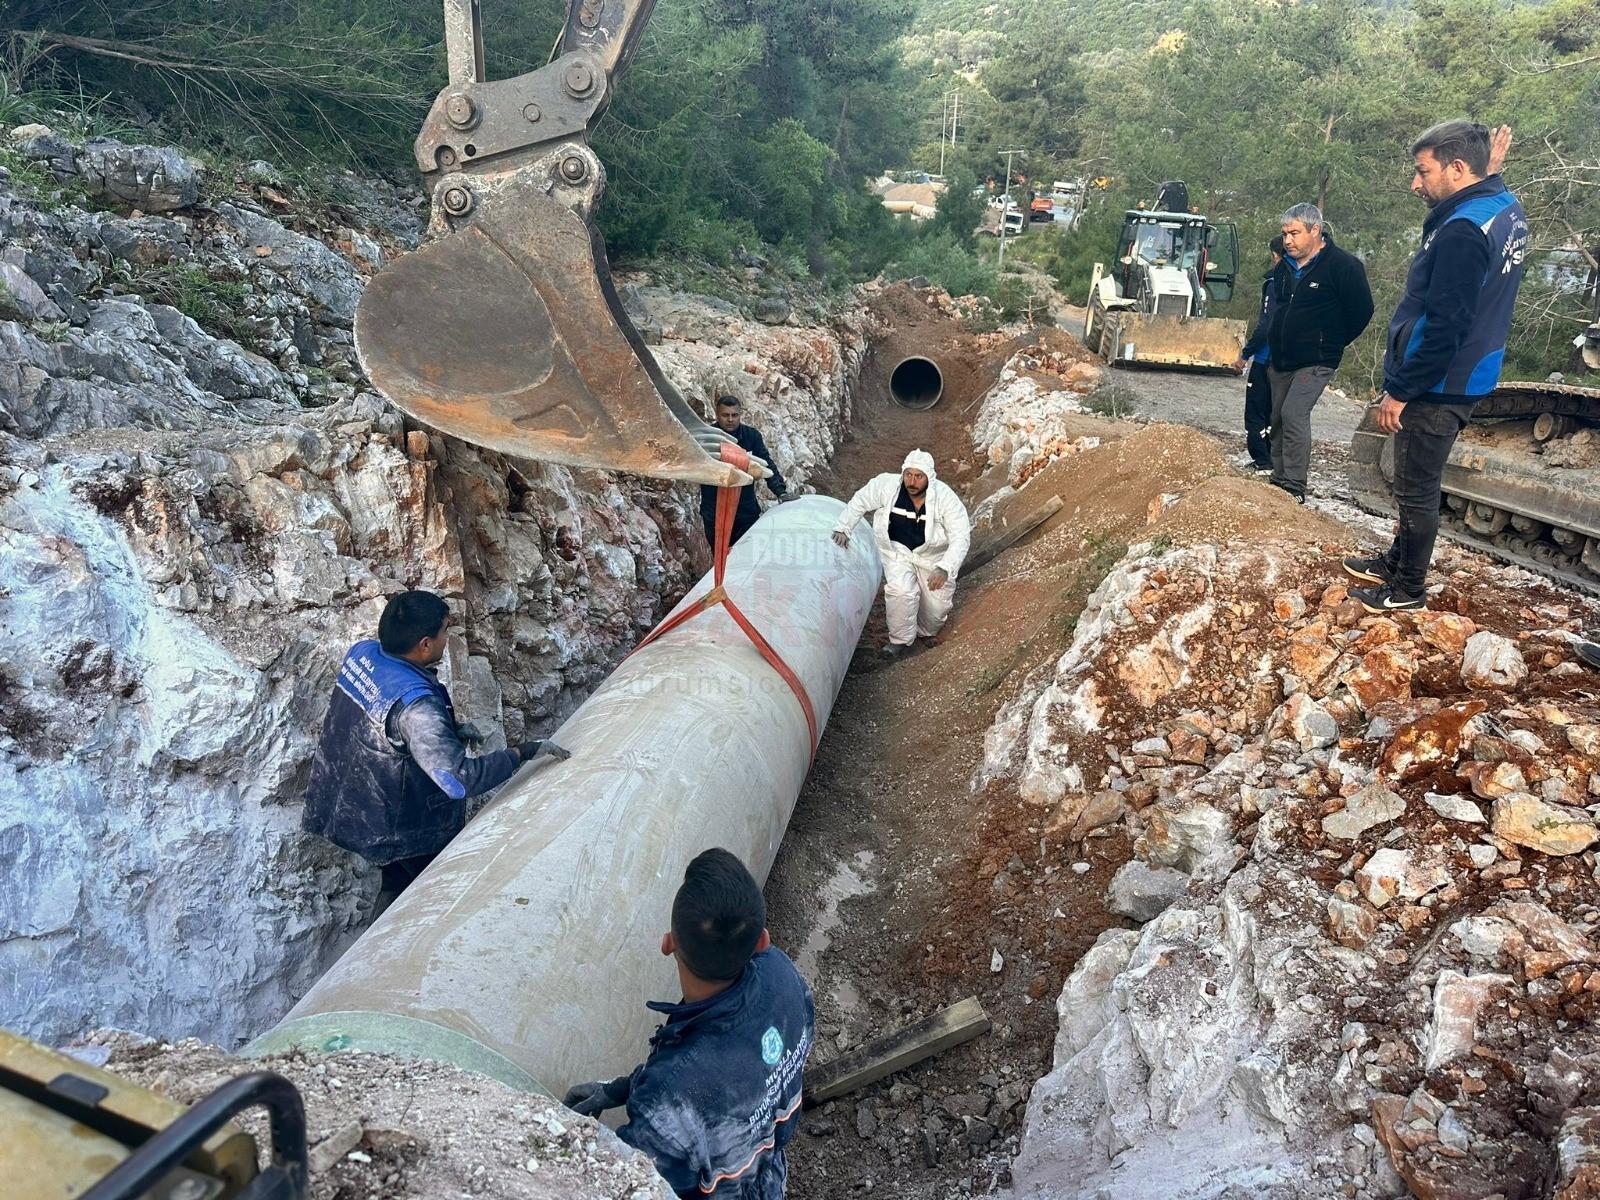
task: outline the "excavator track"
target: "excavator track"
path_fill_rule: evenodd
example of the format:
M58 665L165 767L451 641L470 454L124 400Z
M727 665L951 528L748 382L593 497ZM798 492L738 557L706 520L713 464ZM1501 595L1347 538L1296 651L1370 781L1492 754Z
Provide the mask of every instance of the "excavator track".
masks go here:
M1545 383L1513 382L1503 384L1478 406L1446 464L1443 483L1446 507L1441 520L1440 536L1502 563L1518 567L1586 596L1600 599L1600 389ZM1392 440L1376 428L1376 409L1369 410L1354 435L1348 478L1354 503L1377 516L1396 515L1389 487L1393 475ZM1564 450L1562 443L1588 430L1597 448L1594 465L1556 466L1541 457Z

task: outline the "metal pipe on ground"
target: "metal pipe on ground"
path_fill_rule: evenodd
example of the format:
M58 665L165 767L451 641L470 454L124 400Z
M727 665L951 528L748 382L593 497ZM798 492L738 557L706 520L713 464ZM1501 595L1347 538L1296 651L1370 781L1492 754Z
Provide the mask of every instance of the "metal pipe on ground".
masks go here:
M890 394L896 403L906 408L919 411L931 409L939 403L944 393L944 381L942 371L934 361L922 356L910 356L901 360L891 371L889 383Z
M245 1052L356 1049L440 1060L559 1097L572 1082L622 1074L643 1058L656 1021L644 1002L678 997L675 967L658 949L685 866L696 853L718 844L737 854L764 881L808 770L812 751L806 719L794 694L721 607L704 613L627 659L553 736L573 754L565 763L542 761L522 770L319 981L278 1026L247 1046ZM859 525L847 550L835 546L828 535L844 506L828 497L805 497L771 509L731 551L725 581L728 593L803 682L823 728L875 598L882 569L871 530ZM708 576L683 601L689 605L713 586Z

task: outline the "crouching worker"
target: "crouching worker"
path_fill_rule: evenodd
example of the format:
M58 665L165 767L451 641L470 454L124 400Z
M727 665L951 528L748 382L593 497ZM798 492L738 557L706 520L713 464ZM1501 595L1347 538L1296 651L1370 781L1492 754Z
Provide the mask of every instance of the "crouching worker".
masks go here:
M873 525L885 573L884 594L889 643L884 650L885 657L896 658L908 652L917 636L932 638L942 629L953 607L955 580L970 547L970 519L965 507L952 488L938 480L932 455L915 449L905 458L901 473L884 473L873 478L854 495L831 536L840 547L848 547L850 532L868 512L874 513Z
M467 799L493 789L510 778L519 765L544 752L563 760L569 753L550 742L531 741L480 757L469 757L465 743L482 739L469 727L457 724L451 699L435 670L445 652L448 605L437 595L424 591L409 591L390 598L379 620L378 639L359 642L348 651L339 672L313 764L302 827L383 868L383 892L400 893L464 827Z
M651 1158L659 1172L679 1197L715 1197L719 1200L777 1200L785 1194L785 1148L794 1133L802 1095L802 1068L815 1036L812 994L789 958L770 944L761 889L739 859L725 849L711 849L694 858L673 903L670 928L661 941L662 954L675 957L682 993L679 1004L652 1002L647 1006L667 1018L652 1038L649 1058L628 1076L573 1087L563 1101L580 1114L592 1116L625 1104L628 1121L618 1129L618 1137Z

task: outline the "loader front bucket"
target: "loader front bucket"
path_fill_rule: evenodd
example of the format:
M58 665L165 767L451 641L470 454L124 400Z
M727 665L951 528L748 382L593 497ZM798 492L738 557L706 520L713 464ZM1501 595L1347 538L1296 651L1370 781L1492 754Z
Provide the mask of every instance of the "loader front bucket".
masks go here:
M1231 319L1148 315L1125 310L1107 313L1108 321L1101 339L1102 352L1111 364L1132 363L1198 369L1228 369L1240 357L1246 337L1246 322Z
M372 280L357 311L354 334L358 356L372 383L403 412L444 433L517 457L723 486L743 485L751 476L711 457L690 431L708 428L666 380L620 305L599 238L585 220L529 179L484 196L471 222L397 260Z

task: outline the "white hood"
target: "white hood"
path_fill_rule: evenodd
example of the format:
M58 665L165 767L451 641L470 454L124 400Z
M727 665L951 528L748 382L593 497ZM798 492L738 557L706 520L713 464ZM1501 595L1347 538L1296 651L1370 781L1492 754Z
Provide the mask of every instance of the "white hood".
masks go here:
M934 459L930 453L919 449L913 449L906 457L902 465L901 471L902 477L907 470L918 470L926 475L930 486L937 481L937 476Z

